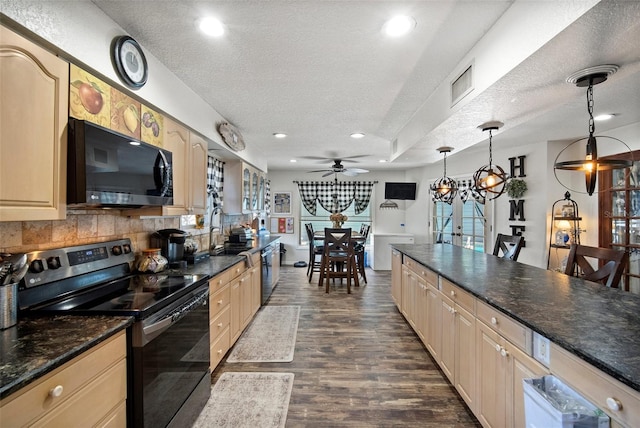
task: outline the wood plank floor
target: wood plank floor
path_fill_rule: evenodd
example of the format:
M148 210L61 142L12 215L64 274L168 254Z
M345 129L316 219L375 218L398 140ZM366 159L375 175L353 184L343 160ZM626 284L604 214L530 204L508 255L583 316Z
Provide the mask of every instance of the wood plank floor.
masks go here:
M390 292L390 272L377 272L367 269L368 286L352 287L352 295L346 294L346 285L336 284L327 295L315 280L309 284L305 275L306 269L283 266L279 282L267 305L301 305L294 361L290 363L226 363L226 358L211 375L214 383L225 371L270 371L295 373L295 379L288 412L286 427L481 427L433 360L393 303Z

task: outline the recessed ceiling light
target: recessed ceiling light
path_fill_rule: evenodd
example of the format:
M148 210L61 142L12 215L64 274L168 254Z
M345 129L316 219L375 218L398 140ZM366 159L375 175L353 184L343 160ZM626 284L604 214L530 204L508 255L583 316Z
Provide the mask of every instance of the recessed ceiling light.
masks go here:
M198 25L200 30L207 35L215 37L219 37L223 35L225 31L223 23L216 18L212 17L205 17L200 20Z
M380 162L378 163L384 163L388 162L384 159L382 159L378 161Z
M357 133L352 133L350 136L351 138L358 139L362 138L366 135L363 133L355 132Z
M399 37L406 34L413 29L416 25L415 19L409 16L399 15L388 20L383 26L383 30L386 35L392 37Z
M290 159L291 164L292 163L296 163L298 161L295 159Z
M596 121L604 121L612 119L615 115L616 114L601 114L594 117L595 122Z
M284 138L288 135L284 133L275 133L272 135L276 138Z

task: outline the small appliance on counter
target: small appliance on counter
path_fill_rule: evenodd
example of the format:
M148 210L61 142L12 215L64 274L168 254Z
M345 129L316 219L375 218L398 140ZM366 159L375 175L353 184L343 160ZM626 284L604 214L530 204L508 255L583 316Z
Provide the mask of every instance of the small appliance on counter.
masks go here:
M186 267L186 263L184 260L184 245L187 238L187 232L177 229L162 229L153 233L150 238L150 246L156 248L161 248L161 253L168 261L170 268L182 268Z
M245 243L248 241L252 240L252 234L251 229L247 228L232 228L229 237L229 242L234 243Z

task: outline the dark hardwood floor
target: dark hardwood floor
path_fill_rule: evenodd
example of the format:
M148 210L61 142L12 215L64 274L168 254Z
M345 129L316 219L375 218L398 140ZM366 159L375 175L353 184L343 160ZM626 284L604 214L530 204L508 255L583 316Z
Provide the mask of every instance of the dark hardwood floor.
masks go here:
M295 380L288 410L287 427L474 427L480 426L393 303L390 293L390 272L377 272L367 269L368 286L352 287L352 295L346 294L346 284L333 286L330 293L326 294L323 287L318 287L315 273L313 283L309 284L305 275L306 269L283 266L279 282L267 305L301 305L294 361L290 363L226 363L226 358L212 374L214 383L224 371L270 371L295 373Z

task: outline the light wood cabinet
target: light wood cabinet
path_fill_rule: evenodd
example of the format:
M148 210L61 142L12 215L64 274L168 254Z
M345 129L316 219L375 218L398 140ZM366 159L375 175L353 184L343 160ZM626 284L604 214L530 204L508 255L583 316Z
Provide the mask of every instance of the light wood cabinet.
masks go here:
M392 298L395 303L397 308L400 310L401 306L402 286L402 254L393 248L392 253L392 258L391 287L391 292Z
M440 327L440 322L442 315L442 311L441 294L435 285L429 285L426 292L426 300L427 328L425 337L426 339L426 346L429 351L437 362L440 358L442 339L442 330Z
M30 426L110 426L126 419L127 376L126 361L126 333L122 331L115 335L26 387L4 399L0 403L0 426L7 427Z
M173 182L173 204L169 206L153 207L146 207L123 211L127 215L154 216L170 216L196 214L202 214L206 213L207 197L206 191L207 161L207 144L204 139L180 124L168 118L164 118L164 148L172 152Z
M225 165L224 177L225 181L225 188L224 209L225 213L249 213L264 210L264 203L266 188L265 177L264 173L248 164L240 161L235 162L227 162Z
M69 84L69 64L3 26L0 26L0 76L0 91L2 98L0 105L0 199L0 221L58 220L66 218L66 195L67 131Z
M229 283L230 271L228 270L217 275L213 278L209 280L209 302L210 355L210 364L212 371L217 366L227 352L230 347L230 338L229 334L230 328L230 288Z

